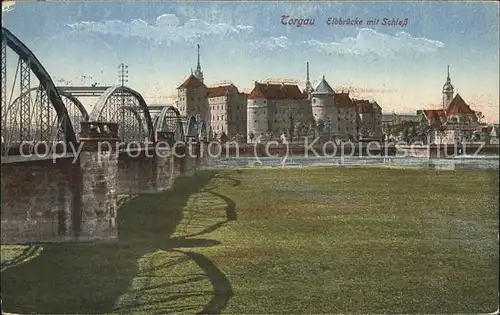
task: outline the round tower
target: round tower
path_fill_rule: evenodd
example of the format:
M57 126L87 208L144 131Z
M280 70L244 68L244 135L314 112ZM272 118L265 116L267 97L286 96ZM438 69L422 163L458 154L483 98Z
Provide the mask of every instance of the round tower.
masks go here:
M311 94L311 101L312 113L315 121L317 122L320 120L324 121L328 120L329 116L331 120L335 116L334 109L334 92L333 90L325 79L324 74L320 82Z
M268 122L268 107L267 100L265 96L263 85L255 81L255 87L251 92L248 97L247 104L247 142L255 142L259 136L263 135L265 136L269 129Z

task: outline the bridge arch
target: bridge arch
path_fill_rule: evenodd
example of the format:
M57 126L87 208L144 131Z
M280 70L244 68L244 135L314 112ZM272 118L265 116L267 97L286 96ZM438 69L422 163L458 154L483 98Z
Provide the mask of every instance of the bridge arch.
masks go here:
M2 41L5 41L6 45L11 49L24 61L28 61L29 67L32 73L37 77L47 94L47 96L56 112L61 129L64 130L65 141L76 146L78 141L70 119L64 119L68 116L68 112L63 101L50 76L30 49L20 40L4 27L2 27Z
M136 107L132 106L120 106L118 109L119 112L123 111L127 111L131 113L134 117L138 124L141 129L139 131L139 139L143 139L147 141L148 139L147 137L149 133L148 132L147 126L144 124L140 114ZM131 141L135 140L133 136L133 131L131 130L126 129L121 133L122 135L123 141ZM131 127L129 126L124 126L127 127Z
M147 132L147 140L153 142L155 141L155 132L152 119L147 105L144 99L140 93L128 87L116 85L109 88L104 92L96 103L90 115L90 121L101 121L106 120L110 122L118 121L119 120L114 120L119 108L124 106L136 108L135 109L137 113L142 112L145 119L145 125ZM138 104L131 105L135 100Z
M155 120L154 128L157 134L160 132L165 132L173 135L174 141L184 141L184 128L180 114L179 110L173 106L167 106L162 109L160 113Z

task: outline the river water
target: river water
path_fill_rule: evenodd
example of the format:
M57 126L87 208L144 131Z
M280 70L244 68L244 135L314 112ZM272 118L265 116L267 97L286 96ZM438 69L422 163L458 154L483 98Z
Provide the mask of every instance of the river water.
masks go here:
M376 167L401 168L428 169L440 169L444 170L465 169L499 169L499 156L461 156L453 158L444 158L412 157L399 157L395 156L379 157L288 157L267 157L263 158L251 157L244 157L222 158L210 161L208 167L223 168L241 168L264 167L300 167L323 166L332 167L353 166Z

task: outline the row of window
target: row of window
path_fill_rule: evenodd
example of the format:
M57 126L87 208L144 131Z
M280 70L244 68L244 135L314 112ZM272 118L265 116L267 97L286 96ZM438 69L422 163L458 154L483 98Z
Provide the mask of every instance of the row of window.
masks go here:
M337 121L346 120L351 120L352 118L352 116L350 115L346 115L343 117L339 117L338 115L337 120ZM317 117L318 117L318 113L315 113L314 116ZM324 118L327 119L328 119L328 117Z
M194 98L196 97L190 97L189 100L192 101L196 101L194 100L201 101L201 98L200 97ZM180 97L179 99L180 101L184 101L188 99L185 97Z
M222 116L212 116L212 121L215 121L224 120L224 117L228 118L227 117L229 116L220 115ZM237 121L241 120L240 119L240 117L243 121L244 117L236 116L235 119Z
M212 105L211 108L213 110L224 110L224 106L222 105ZM238 104L236 107L236 110L240 110L240 106ZM183 110L186 108L184 107L179 107L179 110Z
M211 108L213 110L223 110L225 109L223 105L212 105ZM240 110L240 106L238 105L236 105L236 110ZM230 104L228 109L231 109L230 106L231 108Z

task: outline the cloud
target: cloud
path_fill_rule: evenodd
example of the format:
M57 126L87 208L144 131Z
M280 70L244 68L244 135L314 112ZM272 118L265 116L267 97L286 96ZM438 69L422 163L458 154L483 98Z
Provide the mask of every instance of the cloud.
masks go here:
M279 50L287 50L293 46L293 44L288 38L284 36L279 36L281 37L272 37L258 41L252 42L252 46L257 49Z
M246 25L238 25L234 26L223 23L211 23L198 19L191 19L182 25L178 17L173 14L163 14L157 17L155 25L150 25L145 21L138 19L133 20L129 23L118 20L113 20L102 22L84 21L67 25L74 30L105 34L117 35L125 37L138 37L152 41L157 44L169 44L183 40L193 40L207 36L236 36L244 34L248 34L253 31L253 27Z
M9 0L6 0L2 1L2 12L4 13L12 11L15 8L11 7L15 4L15 1Z
M364 55L373 54L382 57L389 57L398 52L409 51L420 53L429 53L445 46L442 42L420 37L414 37L405 32L400 32L393 36L381 33L369 28L360 29L356 37L347 37L338 42L333 42L327 43L312 39L301 43L309 45L322 52L342 55L346 54L355 55Z

